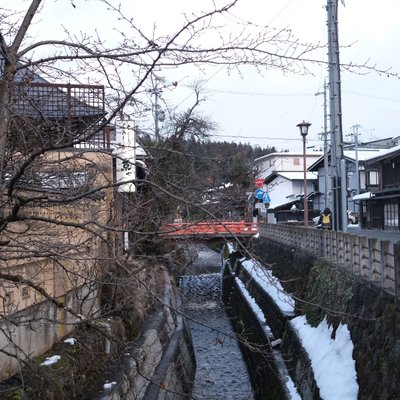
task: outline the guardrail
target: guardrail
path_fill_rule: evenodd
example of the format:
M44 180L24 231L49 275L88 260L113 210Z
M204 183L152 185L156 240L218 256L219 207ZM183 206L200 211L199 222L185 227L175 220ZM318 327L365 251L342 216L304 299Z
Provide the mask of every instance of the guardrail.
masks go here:
M337 265L356 276L360 277L388 293L400 298L400 242L395 243L389 241L338 231L321 230L289 225L260 223L259 230L260 237L272 240L288 246L304 250Z

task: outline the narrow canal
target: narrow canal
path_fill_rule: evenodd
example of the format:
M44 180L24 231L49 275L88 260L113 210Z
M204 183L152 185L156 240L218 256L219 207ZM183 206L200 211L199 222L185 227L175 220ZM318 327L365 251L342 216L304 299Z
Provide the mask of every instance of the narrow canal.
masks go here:
M224 308L222 300L222 291L221 256L204 245L197 245L198 257L187 270L185 275L180 278L180 292L185 313L188 319L193 341L197 366L192 399L197 400L254 400L249 376L231 325Z

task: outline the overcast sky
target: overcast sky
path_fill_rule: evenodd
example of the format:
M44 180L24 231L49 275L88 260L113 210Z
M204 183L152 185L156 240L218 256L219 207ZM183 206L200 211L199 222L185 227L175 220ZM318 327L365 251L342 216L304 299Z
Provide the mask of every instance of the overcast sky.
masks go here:
M269 70L260 75L250 67L242 68L242 77L235 73L228 74L224 68L199 71L195 70L159 71L168 80L177 80L179 84L176 90L163 92L164 102L185 108L192 104L193 98L185 87L197 79L204 81L207 100L202 107L202 112L218 124L220 140L235 141L298 151L302 149L301 138L296 125L303 120L311 122L308 146L321 144L317 136L323 130L324 120L323 95L323 86L327 73L326 67L312 66L312 74L306 76L286 75L281 70ZM339 4L339 42L342 47L340 55L341 62L369 63L383 69L389 68L400 73L400 56L398 50L400 4L398 0L367 1L363 0L345 0L345 6ZM364 141L400 135L400 79L374 73L360 75L342 72L343 133L345 137L359 124L360 141ZM327 0L240 0L232 12L237 16L259 24L280 28L289 27L300 40L327 43L326 8ZM36 35L62 32L61 25L80 32L95 27L103 33L112 32L112 28L94 0L45 0ZM134 18L140 17L142 26L150 32L155 22L158 29L171 30L182 18L182 12L207 9L208 0L122 0L123 5ZM28 8L30 0L15 0L6 6Z

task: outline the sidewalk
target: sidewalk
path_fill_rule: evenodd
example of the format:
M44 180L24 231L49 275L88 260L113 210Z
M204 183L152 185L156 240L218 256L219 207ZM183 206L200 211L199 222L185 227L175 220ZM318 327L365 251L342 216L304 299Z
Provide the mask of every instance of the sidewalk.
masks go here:
M347 233L363 236L371 238L376 238L380 240L392 241L393 243L400 242L400 232L398 231L391 231L369 230L364 230L359 227L359 225L348 225L347 228Z

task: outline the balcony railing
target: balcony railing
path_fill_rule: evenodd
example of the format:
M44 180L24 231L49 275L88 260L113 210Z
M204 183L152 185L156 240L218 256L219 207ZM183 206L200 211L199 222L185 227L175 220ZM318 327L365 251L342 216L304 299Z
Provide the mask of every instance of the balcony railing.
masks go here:
M78 148L108 148L110 141L110 129L103 128L105 113L104 86L94 85L53 84L46 82L30 82L22 81L15 84L10 98L10 111L13 122L10 126L10 137L16 138L16 146L23 144L25 148L34 147L38 145L45 146L49 144L61 145L66 144Z

